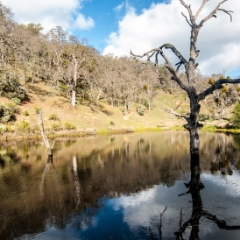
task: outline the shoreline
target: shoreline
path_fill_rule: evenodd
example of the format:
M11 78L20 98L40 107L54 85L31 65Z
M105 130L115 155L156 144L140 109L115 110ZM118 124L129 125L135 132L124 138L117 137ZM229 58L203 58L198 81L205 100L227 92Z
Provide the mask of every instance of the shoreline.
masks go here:
M82 137L89 136L104 135L119 134L123 134L143 132L148 132L153 131L157 132L164 131L185 131L187 130L182 127L177 126L175 127L152 127L136 128L132 126L128 127L123 126L125 127L113 128L102 129L90 128L83 129L76 131L71 130L69 131L63 131L47 133L46 134L49 139L53 139L61 137L67 138L70 137ZM0 142L16 141L29 140L41 140L42 136L40 132L38 133L40 134L34 133L35 134L27 133L15 135L18 133L5 133L0 136ZM202 132L218 132L236 134L240 134L240 129L235 129L219 128L208 125L209 126L205 126L199 131Z

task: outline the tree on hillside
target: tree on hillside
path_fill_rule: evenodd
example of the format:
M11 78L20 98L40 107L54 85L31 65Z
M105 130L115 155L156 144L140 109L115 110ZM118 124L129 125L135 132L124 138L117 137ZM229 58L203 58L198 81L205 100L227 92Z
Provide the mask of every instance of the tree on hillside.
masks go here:
M184 0L179 0L182 5L186 8L188 13L188 18L183 12L182 14L186 21L190 27L191 31L190 42L190 55L188 61L172 44L166 43L157 48L155 48L147 52L142 55L137 55L131 52L133 56L141 58L146 57L148 61L155 57L156 65L158 62L160 56L164 59L166 67L171 74L171 79L177 83L187 94L190 101L190 113L188 117L186 117L187 124L183 126L189 131L190 137L190 147L191 153L198 153L199 149L200 142L199 135L199 129L203 126L198 122L199 118L200 106L199 102L209 95L213 93L214 91L223 87L223 84L233 84L240 83L240 79L219 79L213 84L202 91L198 92L197 89L196 73L198 64L196 61L200 51L197 48L197 41L200 30L207 21L212 18L215 18L219 11L228 14L230 17L231 22L232 20L231 11L219 7L228 0L223 0L206 16L198 22L197 21L199 15L208 0L202 0L201 5L195 14L192 12L191 5L187 4ZM164 49L169 49L175 54L179 61L174 67L165 54ZM187 82L183 81L178 72L179 69L183 64L187 78Z
M41 31L44 29L41 25L42 24L37 23L39 24L31 23L30 23L26 25L24 24L22 24L19 26L31 32L31 34L39 36Z

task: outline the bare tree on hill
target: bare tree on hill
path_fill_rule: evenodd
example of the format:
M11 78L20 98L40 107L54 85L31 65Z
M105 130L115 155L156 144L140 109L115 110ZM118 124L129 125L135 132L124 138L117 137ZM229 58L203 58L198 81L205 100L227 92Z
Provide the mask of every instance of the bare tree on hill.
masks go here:
M196 61L200 51L197 48L197 41L200 30L207 21L212 18L216 18L216 14L219 12L227 13L230 17L231 22L232 19L231 11L219 7L228 0L223 0L205 17L197 23L197 19L200 13L206 4L209 0L202 0L201 5L195 14L192 12L191 5L187 4L184 0L179 0L182 5L186 8L188 13L188 18L183 12L182 14L186 21L190 27L191 31L190 42L190 55L188 60L184 58L184 57L172 44L166 43L157 48L155 48L147 52L142 55L136 55L131 50L131 54L135 57L141 58L146 57L149 62L154 57L157 65L159 57L161 57L164 59L166 67L171 74L171 80L175 81L187 94L189 98L190 102L190 113L188 117L186 117L187 124L183 126L189 131L190 137L190 147L191 153L198 152L200 143L199 134L199 129L203 126L198 122L199 118L200 106L199 102L212 93L216 90L222 88L223 84L233 84L240 83L240 78L236 79L219 79L212 85L201 92L197 92L196 72L198 64ZM170 49L176 55L179 61L174 67L164 52L164 49ZM183 65L184 66L187 78L187 82L183 81L178 73L179 68Z

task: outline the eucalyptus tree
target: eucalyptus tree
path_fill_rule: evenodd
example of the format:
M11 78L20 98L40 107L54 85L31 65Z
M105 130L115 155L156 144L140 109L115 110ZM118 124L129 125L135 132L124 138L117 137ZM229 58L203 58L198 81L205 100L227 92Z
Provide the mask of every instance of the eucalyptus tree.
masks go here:
M1 69L5 74L8 63L9 57L12 53L12 50L16 48L12 33L13 29L16 27L16 23L12 20L13 14L10 9L10 8L5 7L0 1L0 55Z
M77 94L83 89L83 98L88 90L89 90L89 86L92 86L92 89L90 89L90 96L92 93L95 79L93 77L97 63L96 60L96 54L95 49L89 46L85 45L85 38L82 42L75 37L71 36L68 43L64 45L64 51L62 57L65 57L64 65L66 62L66 66L68 75L66 76L67 84L69 87L68 92L70 95L71 103L72 107L76 105Z
M142 76L143 82L142 89L144 90L146 101L145 105L149 111L152 109L152 100L154 96L155 96L157 92L156 92L159 87L157 80L158 76L158 73L156 68L154 72L154 70L153 66L148 64L149 65L145 65L145 67L142 71L141 78Z
M212 18L216 18L216 14L219 12L227 13L230 17L231 22L232 20L232 11L230 11L219 7L228 0L223 0L217 4L217 6L207 15L199 21L197 20L205 5L209 0L202 0L201 6L200 6L195 14L194 14L192 10L191 5L186 3L185 0L179 0L181 4L188 11L188 16L182 13L183 16L190 27L190 52L188 60L178 51L176 47L169 43L166 43L145 53L141 55L138 55L131 52L133 56L141 58L146 57L149 61L154 58L157 65L160 56L165 62L165 66L171 74L171 80L176 82L182 90L183 89L186 93L190 101L190 113L188 117L186 117L187 124L183 126L189 131L190 137L190 147L191 153L198 152L200 143L199 134L199 130L203 125L199 123L200 101L204 99L209 95L213 93L214 91L223 87L223 84L233 84L240 83L240 79L219 79L212 85L208 87L204 90L200 92L197 92L197 88L196 73L198 65L196 61L200 51L197 48L197 42L200 31L205 23ZM174 67L163 50L169 49L175 54L179 61ZM178 73L178 71L181 65L185 66L184 67L187 78L187 82L184 82Z
M42 24L37 23L39 24L31 23L30 23L26 25L24 24L22 24L19 26L29 31L34 35L40 36L42 30L45 29L40 25Z
M105 100L110 102L111 106L114 106L114 101L116 101L117 89L119 88L117 87L118 81L116 81L117 65L118 67L117 61L118 60L111 55L107 55L105 56L99 56L98 59L98 87L99 91L96 100L98 101L101 95L102 94Z

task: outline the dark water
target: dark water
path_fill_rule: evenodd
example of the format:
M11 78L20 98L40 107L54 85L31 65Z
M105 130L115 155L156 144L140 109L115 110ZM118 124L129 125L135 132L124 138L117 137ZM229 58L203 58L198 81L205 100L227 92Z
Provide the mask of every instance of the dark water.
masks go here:
M222 134L202 133L200 155L194 158L189 155L189 143L188 132L160 132L136 134L90 137L74 139L59 139L55 141L53 159L47 159L47 152L42 142L12 142L1 144L0 155L0 239L42 239L46 240L65 239L73 240L78 239L196 239L240 239L240 136L236 136ZM197 173L200 166L201 176Z

